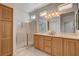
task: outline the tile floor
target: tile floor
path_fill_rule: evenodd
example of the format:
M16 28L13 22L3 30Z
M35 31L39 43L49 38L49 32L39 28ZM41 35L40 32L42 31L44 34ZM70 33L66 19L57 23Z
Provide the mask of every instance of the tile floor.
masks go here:
M25 48L17 49L16 53L14 53L14 56L49 56L49 55L39 50L34 48L35 47L28 47L30 48Z

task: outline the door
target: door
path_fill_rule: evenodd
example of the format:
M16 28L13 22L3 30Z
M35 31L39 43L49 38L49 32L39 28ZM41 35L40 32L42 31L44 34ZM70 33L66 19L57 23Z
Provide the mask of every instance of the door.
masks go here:
M64 56L75 56L75 40L68 39L64 39Z
M2 43L1 42L2 50L2 55L8 55L12 54L12 46L13 48L12 43L13 45L12 40L12 22L3 21L3 37L1 41Z
M57 56L62 56L63 54L63 45L62 47L63 43L63 40L60 38L54 38L53 36L52 41L52 55Z

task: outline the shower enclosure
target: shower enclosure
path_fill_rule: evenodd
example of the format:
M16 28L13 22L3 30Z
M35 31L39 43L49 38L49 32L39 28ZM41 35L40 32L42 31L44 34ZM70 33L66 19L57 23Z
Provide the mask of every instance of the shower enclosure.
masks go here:
M16 41L16 45L18 49L19 48L30 47L33 45L33 35L37 30L36 31L37 27L36 29L37 25L36 27L36 21L32 21L28 23L23 23L17 26Z

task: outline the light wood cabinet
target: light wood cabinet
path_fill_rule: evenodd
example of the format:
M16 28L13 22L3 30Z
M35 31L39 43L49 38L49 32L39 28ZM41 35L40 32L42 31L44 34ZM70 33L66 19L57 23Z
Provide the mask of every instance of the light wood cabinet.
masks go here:
M7 21L11 21L12 15L12 8L11 8L4 6L3 9L3 17L5 20L10 19Z
M44 49L44 41L43 36L40 35L39 38L40 36L39 40L38 44L39 42L39 49L43 51Z
M3 21L0 21L0 40L2 38L3 34Z
M12 54L12 43L11 38L5 39L5 38L0 42L2 42L1 47L2 45L2 55L4 56Z
M12 17L13 13L13 9L8 7L1 4L0 5L0 55L3 56L12 55L13 53L13 21L12 23L13 18L12 20L13 16Z
M39 36L38 35L34 35L34 46L35 48L39 48Z
M63 40L61 38L57 38L53 37L52 40L52 55L57 56L62 56L63 54Z
M76 56L79 56L79 40L76 40L76 51L75 49L76 53Z
M5 22L7 21L3 21L3 38L1 42L2 42L1 47L2 45L2 55L6 55L4 56L9 55L12 53L12 22L7 22L9 21Z
M63 45L64 49L64 56L75 56L75 50L76 52L75 47L75 40L69 39L64 39L64 47Z
M12 21L13 15L13 9L9 7L5 6L1 4L0 5L0 20L11 21Z
M0 57L1 55L1 37L0 39Z
M52 45L51 47L52 40L51 42L51 37L47 36L45 36L44 39L44 51L51 55L51 49Z
M70 38L72 39L68 38L56 37L51 36L39 35L34 35L35 39L34 37L34 45L36 48L37 46L39 50L42 50L47 53L53 56L79 56L79 40L75 39L74 39Z
M5 38L11 38L12 36L12 22L6 21L8 22L4 21L3 24L3 33L4 31L3 36Z
M35 35L34 38L34 47L40 49L40 50L44 50L44 41L43 36L37 35Z
M2 20L2 6L0 6L0 20Z

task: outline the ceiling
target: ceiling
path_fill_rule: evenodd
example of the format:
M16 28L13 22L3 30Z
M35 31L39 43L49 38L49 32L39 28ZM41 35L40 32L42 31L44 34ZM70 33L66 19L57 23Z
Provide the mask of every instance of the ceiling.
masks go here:
M45 6L49 4L50 3L4 3L4 4L14 8L17 8L28 13L29 12L31 12L35 10Z

